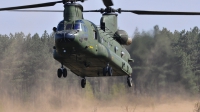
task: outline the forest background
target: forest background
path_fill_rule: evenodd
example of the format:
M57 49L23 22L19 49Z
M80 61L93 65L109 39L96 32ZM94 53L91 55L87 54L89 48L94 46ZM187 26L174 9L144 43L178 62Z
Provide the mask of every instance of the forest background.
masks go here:
M132 77L134 82L134 86L130 88L127 86L126 77L103 77L87 78L87 84L85 89L82 89L80 85L80 78L69 71L68 76L69 77L60 79L56 77L56 72L60 65L58 62L53 59L53 55L54 37L53 33L49 35L45 30L41 37L37 34L31 35L32 34L24 35L22 32L8 35L0 35L0 98L0 111L3 110L1 104L4 103L5 99L11 101L13 105L17 102L23 102L23 104L29 104L35 107L43 106L39 102L45 100L56 108L64 105L68 102L67 104L78 103L73 100L86 99L90 99L90 101L111 101L116 98L119 99L125 95L129 102L134 102L135 98L141 96L147 96L156 98L158 100L164 97L183 96L198 96L200 91L200 30L197 26L187 31L184 30L172 32L165 28L159 29L159 26L155 25L153 30L140 32L136 29L134 33L133 42L130 46L126 46L131 56L134 60L134 63L132 63L133 71ZM46 99L43 97L49 97Z

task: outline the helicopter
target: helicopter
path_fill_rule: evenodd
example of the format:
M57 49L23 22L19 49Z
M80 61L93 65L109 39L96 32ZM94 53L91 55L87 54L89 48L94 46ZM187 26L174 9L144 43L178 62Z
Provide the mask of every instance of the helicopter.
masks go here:
M51 2L36 4L21 6L2 8L0 8L0 11L39 12L63 12L64 19L60 21L57 27L52 27L55 35L55 42L53 54L54 59L58 61L62 66L57 70L57 74L58 78L65 77L66 79L68 71L65 67L78 76L82 77L81 83L81 87L85 89L86 83L86 77L96 77L127 76L127 83L129 87L133 87L132 77L133 71L130 63L134 62L129 53L125 47L132 43L132 38L129 38L128 34L123 30L118 30L117 19L119 13L125 12L129 12L140 15L200 15L200 13L196 12L180 12L158 11L132 10L112 9L114 8L110 7L114 5L112 0L103 0L103 4L104 4L106 8L102 8L98 10L83 10L83 6L76 2L83 2L86 0L64 0L60 1ZM99 12L103 15L100 20L100 26L96 25L92 22L83 18L83 12ZM20 10L22 9L35 8L53 6L58 3L64 3L64 11L56 10Z

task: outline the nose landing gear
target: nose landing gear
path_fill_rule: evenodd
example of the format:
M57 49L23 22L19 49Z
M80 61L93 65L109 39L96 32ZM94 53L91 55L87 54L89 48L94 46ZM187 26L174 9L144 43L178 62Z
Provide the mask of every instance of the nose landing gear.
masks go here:
M57 71L57 75L59 79L60 78L62 77L62 69L60 67Z
M63 67L63 64L60 69L59 67L58 71L57 69L57 74L58 78L61 78L63 76L65 79L67 76L67 69Z

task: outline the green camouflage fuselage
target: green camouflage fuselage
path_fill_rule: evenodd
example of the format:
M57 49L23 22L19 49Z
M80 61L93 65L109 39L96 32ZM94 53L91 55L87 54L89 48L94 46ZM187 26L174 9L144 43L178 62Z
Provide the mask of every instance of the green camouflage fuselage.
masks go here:
M82 14L82 10L83 10L81 6L76 4L72 5L66 4L64 14L64 20L59 23L57 31L55 35L55 41L54 58L61 63L70 69L74 73L79 76L84 77L92 77L103 76L102 71L103 73L103 68L107 66L108 63L113 69L113 76L131 75L132 69L128 62L131 58L127 50L114 39L114 34L117 30L117 23L116 14L112 14L110 15L104 14L101 20L101 23L105 22L105 29L97 26L88 20L84 20Z

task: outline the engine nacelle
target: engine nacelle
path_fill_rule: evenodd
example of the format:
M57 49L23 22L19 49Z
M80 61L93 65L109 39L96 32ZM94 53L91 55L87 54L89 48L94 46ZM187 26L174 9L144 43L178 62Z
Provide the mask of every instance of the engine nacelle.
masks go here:
M118 30L115 34L114 38L122 45L130 45L132 42L132 38L129 38L127 32L123 30Z

